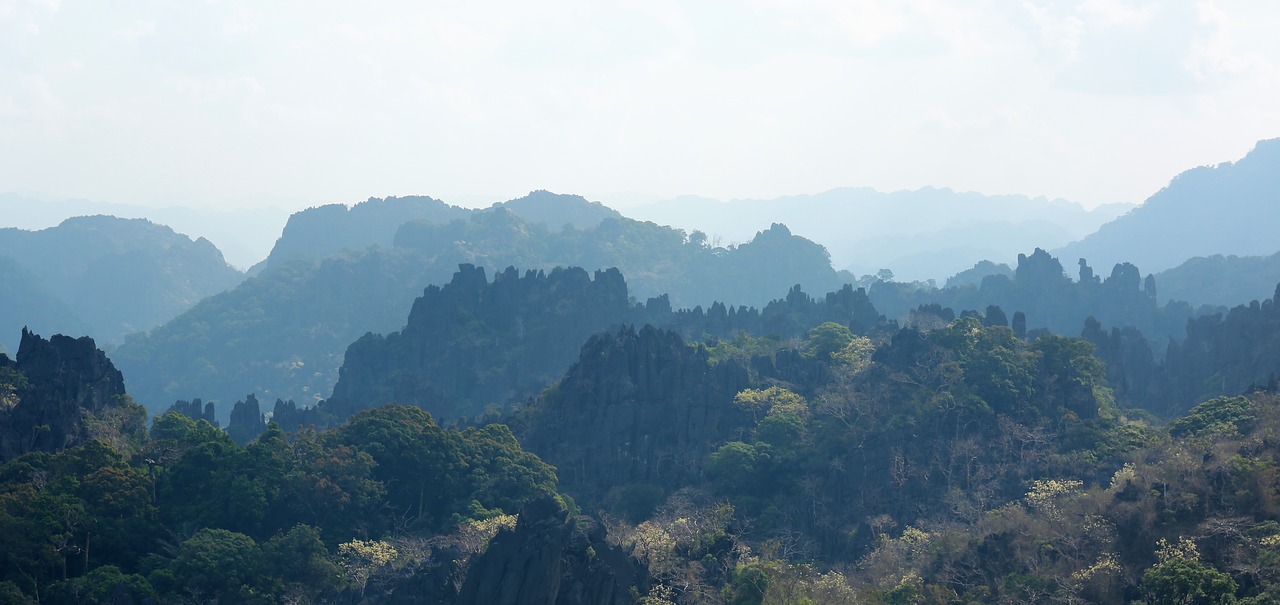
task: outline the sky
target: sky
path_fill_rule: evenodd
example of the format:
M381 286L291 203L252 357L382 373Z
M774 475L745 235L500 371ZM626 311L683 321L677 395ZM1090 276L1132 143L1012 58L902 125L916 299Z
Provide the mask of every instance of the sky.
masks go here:
M1015 193L1070 199L1086 205L1142 201L1184 169L1239 159L1260 139L1280 137L1280 2L1241 1L863 0L415 1L409 2L0 0L0 190L144 205L240 208L270 205L288 209L392 195L426 195L473 206L517 197L537 188L576 194L618 206L684 195L718 198L767 198L861 185L888 191L934 186L992 194Z

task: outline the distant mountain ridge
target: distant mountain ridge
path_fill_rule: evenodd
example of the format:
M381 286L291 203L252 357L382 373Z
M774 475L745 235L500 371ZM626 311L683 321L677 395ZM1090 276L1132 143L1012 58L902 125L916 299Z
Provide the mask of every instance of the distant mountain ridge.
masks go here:
M45 314L25 315L19 309L32 309L32 304L17 305L15 290L0 296L0 302L16 306L0 308L1 338L10 344L27 318L53 332L88 333L101 343L118 343L129 333L147 330L176 316L209 295L225 290L243 279L242 274L227 264L219 250L205 238L193 240L168 228L143 219L123 219L105 216L68 218L58 226L36 232L10 228L0 230L0 256L12 261L6 276L13 281L7 288L17 288L43 302ZM61 311L64 305L70 314Z
M229 264L241 269L248 268L266 256L289 215L287 211L275 207L218 209L170 206L162 207L72 199L53 199L38 195L0 192L0 227L13 227L25 230L38 230L56 226L70 217L105 215L128 219L143 218L195 238L203 237L213 242L220 250Z
M1251 256L1219 255L1192 258L1177 266L1155 274L1156 279L1160 286L1160 301L1181 300L1194 305L1217 305L1230 307L1250 301L1267 299L1273 293L1275 284L1280 282L1280 252L1267 256Z
M549 229L557 230L566 224L581 229L593 228L606 219L623 217L619 213L597 202L591 202L580 196L559 194L537 189L523 197L494 204L486 209L474 209L451 205L427 196L372 198L349 207L343 204L332 204L309 208L291 215L269 256L249 271L253 275L291 260L317 260L348 249L359 250L371 246L391 247L399 227L407 223L419 221L435 224L447 224L457 220L466 220L480 213L504 209L529 222L543 224Z
M1165 187L1128 213L1100 227L1097 232L1053 251L1056 256L1066 259L1087 258L1099 267L1128 261L1154 273L1173 268L1194 257L1220 255L1270 255L1280 250L1280 241L1275 234L1280 225L1280 139L1259 141L1254 149L1238 161L1191 169L1178 175Z
M627 209L629 216L706 232L713 240L740 241L764 223L785 223L792 231L827 247L835 267L861 274L888 267L902 280L944 279L981 261L1012 262L1020 251L1036 247L1055 247L1084 236L1133 206L1115 203L1090 210L1070 201L1012 195L989 196L928 187L913 191L881 192L873 189L846 187L810 195L787 196L767 200L749 199L724 202L698 197L684 197Z

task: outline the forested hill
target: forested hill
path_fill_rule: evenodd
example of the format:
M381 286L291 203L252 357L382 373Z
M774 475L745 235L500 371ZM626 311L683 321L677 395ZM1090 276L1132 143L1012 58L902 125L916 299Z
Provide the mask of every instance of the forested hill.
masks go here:
M86 334L90 332L88 325L71 310L70 306L56 295L36 276L12 259L0 255L0 336L0 347L4 350L17 350L13 340L25 326L40 333L59 333Z
M1179 265L1192 257L1218 255L1271 255L1280 248L1273 233L1280 227L1280 139L1260 141L1251 152L1236 162L1192 169L1177 176L1164 188L1127 214L1099 228L1096 233L1054 251L1060 257L1071 259L1084 257L1102 266L1125 262L1132 263L1149 271L1162 271Z
M218 249L206 239L193 240L166 227L141 219L122 219L106 216L69 218L56 227L35 231L0 229L0 259L0 279L6 280L4 291L14 287L25 291L5 291L0 297L0 339L14 339L27 320L51 330L90 334L104 343L118 343L129 333L148 330L179 315L206 297L236 285L244 276L226 263ZM51 296L57 299L43 309L34 309ZM17 343L5 340L11 350ZM38 287L25 286L34 281Z

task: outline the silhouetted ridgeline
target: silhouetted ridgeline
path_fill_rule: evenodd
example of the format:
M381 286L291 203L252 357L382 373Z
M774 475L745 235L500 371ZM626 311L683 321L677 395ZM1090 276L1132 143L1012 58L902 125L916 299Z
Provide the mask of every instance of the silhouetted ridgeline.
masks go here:
M15 298L21 304L24 294L0 293L0 338L11 338L26 322L24 312L54 296L49 308L33 314L33 325L52 331L72 333L89 333L102 342L119 343L127 334L150 329L186 311L202 299L238 284L244 276L226 263L217 248L203 237L194 241L166 227L141 219L121 219L105 216L69 218L56 227L37 231L0 228L0 285L27 289L22 280L15 282L15 267L20 268L25 281L39 283L39 288L24 295L35 299L11 308Z
M468 216L471 211L425 196L373 198L349 207L343 204L331 204L307 209L291 215L269 256L249 272L256 274L278 267L291 260L319 260L346 250L362 250L371 246L389 247L399 226L411 220L427 220L446 222Z
M504 207L473 214L469 220L440 224L420 220L403 225L396 236L395 246L418 251L434 262L496 267L517 266L529 269L550 269L557 266L579 266L591 270L615 267L628 276L629 287L638 298L668 295L673 305L687 307L721 301L760 307L797 282L810 291L828 291L839 287L843 277L832 269L824 247L791 233L784 225L775 224L755 235L750 241L730 248L714 247L700 234L619 217L606 219L589 229L564 228L554 229L524 220Z
M1159 301L1184 300L1194 306L1209 305L1233 306L1251 300L1260 300L1270 295L1275 284L1280 282L1280 252L1267 256L1250 256L1218 255L1192 258L1179 266L1154 274L1159 287Z
M0 256L0 311L0 346L5 350L16 350L19 341L10 340L19 335L24 327L43 333L61 333L83 334L89 331L87 324L72 311L69 305L59 298L37 277L10 258Z
M723 202L689 196L627 209L629 216L707 233L711 238L726 241L745 241L763 225L777 222L825 246L831 252L834 266L861 275L888 268L907 281L943 278L985 259L1006 259L1035 246L1055 248L1085 236L1132 207L1128 204L1108 204L1089 210L1069 201L1011 195L988 195L928 187L913 191L880 192L871 189L846 187L815 194L786 196L770 200L750 199Z
M371 246L390 247L398 229L404 224L415 220L444 225L455 220L465 220L484 211L458 207L427 196L372 198L349 207L342 204L331 204L312 208L292 214L269 257L251 271L255 274L293 260L318 260L346 250L361 250ZM558 229L566 224L579 228L592 228L604 219L620 217L617 212L598 203L589 202L580 196L554 194L546 191L534 191L524 197L496 204L491 207L505 209L529 222L542 224L551 229Z
M360 252L347 252L319 261L295 261L247 281L231 290L212 296L180 316L147 334L133 335L113 351L111 356L129 378L130 393L155 413L177 400L198 397L218 403L224 421L232 403L252 392L269 401L282 397L314 402L328 393L336 380L344 349L366 331L392 331L402 324L416 295L420 294L424 283L447 279L450 271L424 262L417 254L394 250L372 249Z
M1236 162L1196 168L1180 173L1164 188L1128 213L1100 227L1095 233L1053 252L1063 258L1087 258L1104 266L1127 261L1150 271L1162 271L1179 265L1191 258L1218 255L1271 255L1280 248L1273 234L1280 222L1280 159L1280 139L1259 141L1252 151Z
M996 268L988 268L997 272L982 278L979 286L966 285L935 289L919 288L911 285L880 281L871 286L868 293L876 308L890 318L904 319L920 306L933 304L952 309L956 314L965 309L984 309L994 304L1009 316L1018 311L1024 314L1028 331L1041 329L1058 334L1078 335L1087 317L1094 317L1105 325L1132 326L1154 341L1163 343L1170 337L1182 337L1187 319L1196 314L1189 304L1175 300L1162 306L1157 303L1157 281L1152 275L1142 276L1137 267L1128 263L1117 264L1105 279L1095 273L1085 259L1078 260L1078 280L1071 280L1058 259L1037 248L1031 255L1020 254L1012 277L1006 276Z

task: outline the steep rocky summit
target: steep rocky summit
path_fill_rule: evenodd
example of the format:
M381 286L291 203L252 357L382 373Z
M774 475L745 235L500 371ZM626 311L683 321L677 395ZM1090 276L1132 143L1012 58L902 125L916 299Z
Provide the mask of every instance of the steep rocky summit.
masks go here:
M143 429L142 420L127 400L122 375L91 339L56 335L47 340L24 329L16 361L0 353L0 461L8 460L30 451L57 451L94 439L110 441L121 433L131 433Z
M341 419L361 409L389 402L419 405L441 419L481 413L487 404L503 404L532 395L556 380L573 361L582 343L592 334L622 321L630 310L626 282L616 269L595 272L594 277L579 268L519 272L512 267L495 275L490 283L483 269L464 263L445 287L430 286L415 303L403 330L384 336L368 334L350 346L333 395L324 407Z

